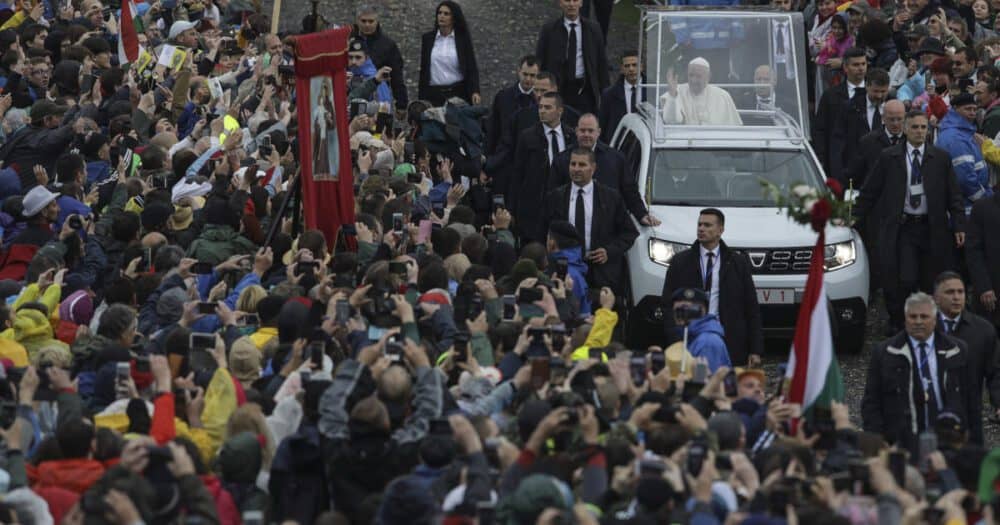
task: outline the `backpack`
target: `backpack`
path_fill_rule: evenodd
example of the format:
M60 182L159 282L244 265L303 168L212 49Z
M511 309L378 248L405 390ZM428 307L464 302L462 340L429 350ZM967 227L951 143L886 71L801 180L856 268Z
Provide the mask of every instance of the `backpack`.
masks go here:
M26 244L15 244L4 250L0 251L0 279L9 279L17 281L23 281L26 275L28 266L36 254L40 247L36 245Z

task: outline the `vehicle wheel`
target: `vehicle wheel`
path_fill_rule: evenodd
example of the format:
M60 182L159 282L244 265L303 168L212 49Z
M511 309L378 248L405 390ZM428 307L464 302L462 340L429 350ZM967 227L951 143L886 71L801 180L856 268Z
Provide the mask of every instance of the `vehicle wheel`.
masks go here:
M835 350L839 353L859 354L863 349L865 340L865 329L866 325L863 323L859 325L846 326L842 325L838 327L838 336L835 340Z

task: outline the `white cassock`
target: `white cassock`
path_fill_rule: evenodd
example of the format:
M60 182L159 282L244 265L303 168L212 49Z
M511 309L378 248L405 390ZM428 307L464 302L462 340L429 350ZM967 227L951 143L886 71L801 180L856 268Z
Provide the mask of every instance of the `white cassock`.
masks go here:
M674 97L668 92L660 97L660 104L662 108L662 116L665 124L706 125L743 125L735 105L729 93L722 89L708 84L702 93L695 95L690 92L689 86L686 82L677 87L678 96Z

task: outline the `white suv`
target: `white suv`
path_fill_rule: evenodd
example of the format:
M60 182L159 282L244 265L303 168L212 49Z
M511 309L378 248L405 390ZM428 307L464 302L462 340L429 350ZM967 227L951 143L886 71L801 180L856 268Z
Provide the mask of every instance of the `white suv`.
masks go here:
M639 345L662 341L663 327L662 289L671 258L694 243L699 210L710 206L721 210L726 218L723 239L730 248L745 252L751 263L765 335L786 336L793 333L810 262L811 250L818 236L807 226L796 224L763 193L762 179L771 182L784 191L801 182L822 189L825 177L805 137L803 112L738 107L743 126L667 125L662 118L659 98L668 88L667 82L645 84L650 100L637 114L627 115L619 124L611 145L625 156L627 168L636 173L640 190L651 213L663 221L659 227L639 226L640 235L628 253L630 283L630 344ZM837 351L858 351L863 343L869 293L869 273L866 253L859 235L850 228L829 226L826 231L826 290L831 303ZM801 14L755 12L744 23L741 12L680 12L669 9L646 9L643 26L648 36L658 25L681 26L676 17L684 17L687 24L718 15L726 24L747 23L746 38L753 34L753 27L769 23L766 17L796 19L801 31ZM663 66L647 53L656 42L674 43L661 37L647 39L646 73L653 78L665 79ZM724 84L713 82L717 72L712 71L713 84L731 92L770 87L749 82ZM746 59L752 52L734 50L731 56ZM797 107L805 107L801 81ZM678 183L698 182L679 192Z

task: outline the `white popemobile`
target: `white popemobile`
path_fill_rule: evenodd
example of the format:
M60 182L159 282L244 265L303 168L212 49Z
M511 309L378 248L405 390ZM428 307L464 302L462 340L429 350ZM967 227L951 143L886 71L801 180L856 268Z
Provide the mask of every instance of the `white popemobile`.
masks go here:
M765 195L762 180L784 191L801 183L820 190L826 179L808 141L807 105L805 99L804 34L801 14L769 11L689 10L650 8L642 10L642 62L646 77L645 96L638 112L624 116L610 144L625 156L627 169L635 170L640 190L651 213L663 223L654 227L638 226L640 235L628 253L630 286L629 347L662 341L662 287L672 256L694 243L699 209L717 207L726 215L724 243L747 254L751 263L765 335L790 335L793 331L816 233L794 222ZM869 271L866 253L858 232L846 227L828 226L826 232L826 289L830 303L838 351L858 351L863 343L869 295ZM729 49L711 48L711 39L698 38L705 35L726 37Z

